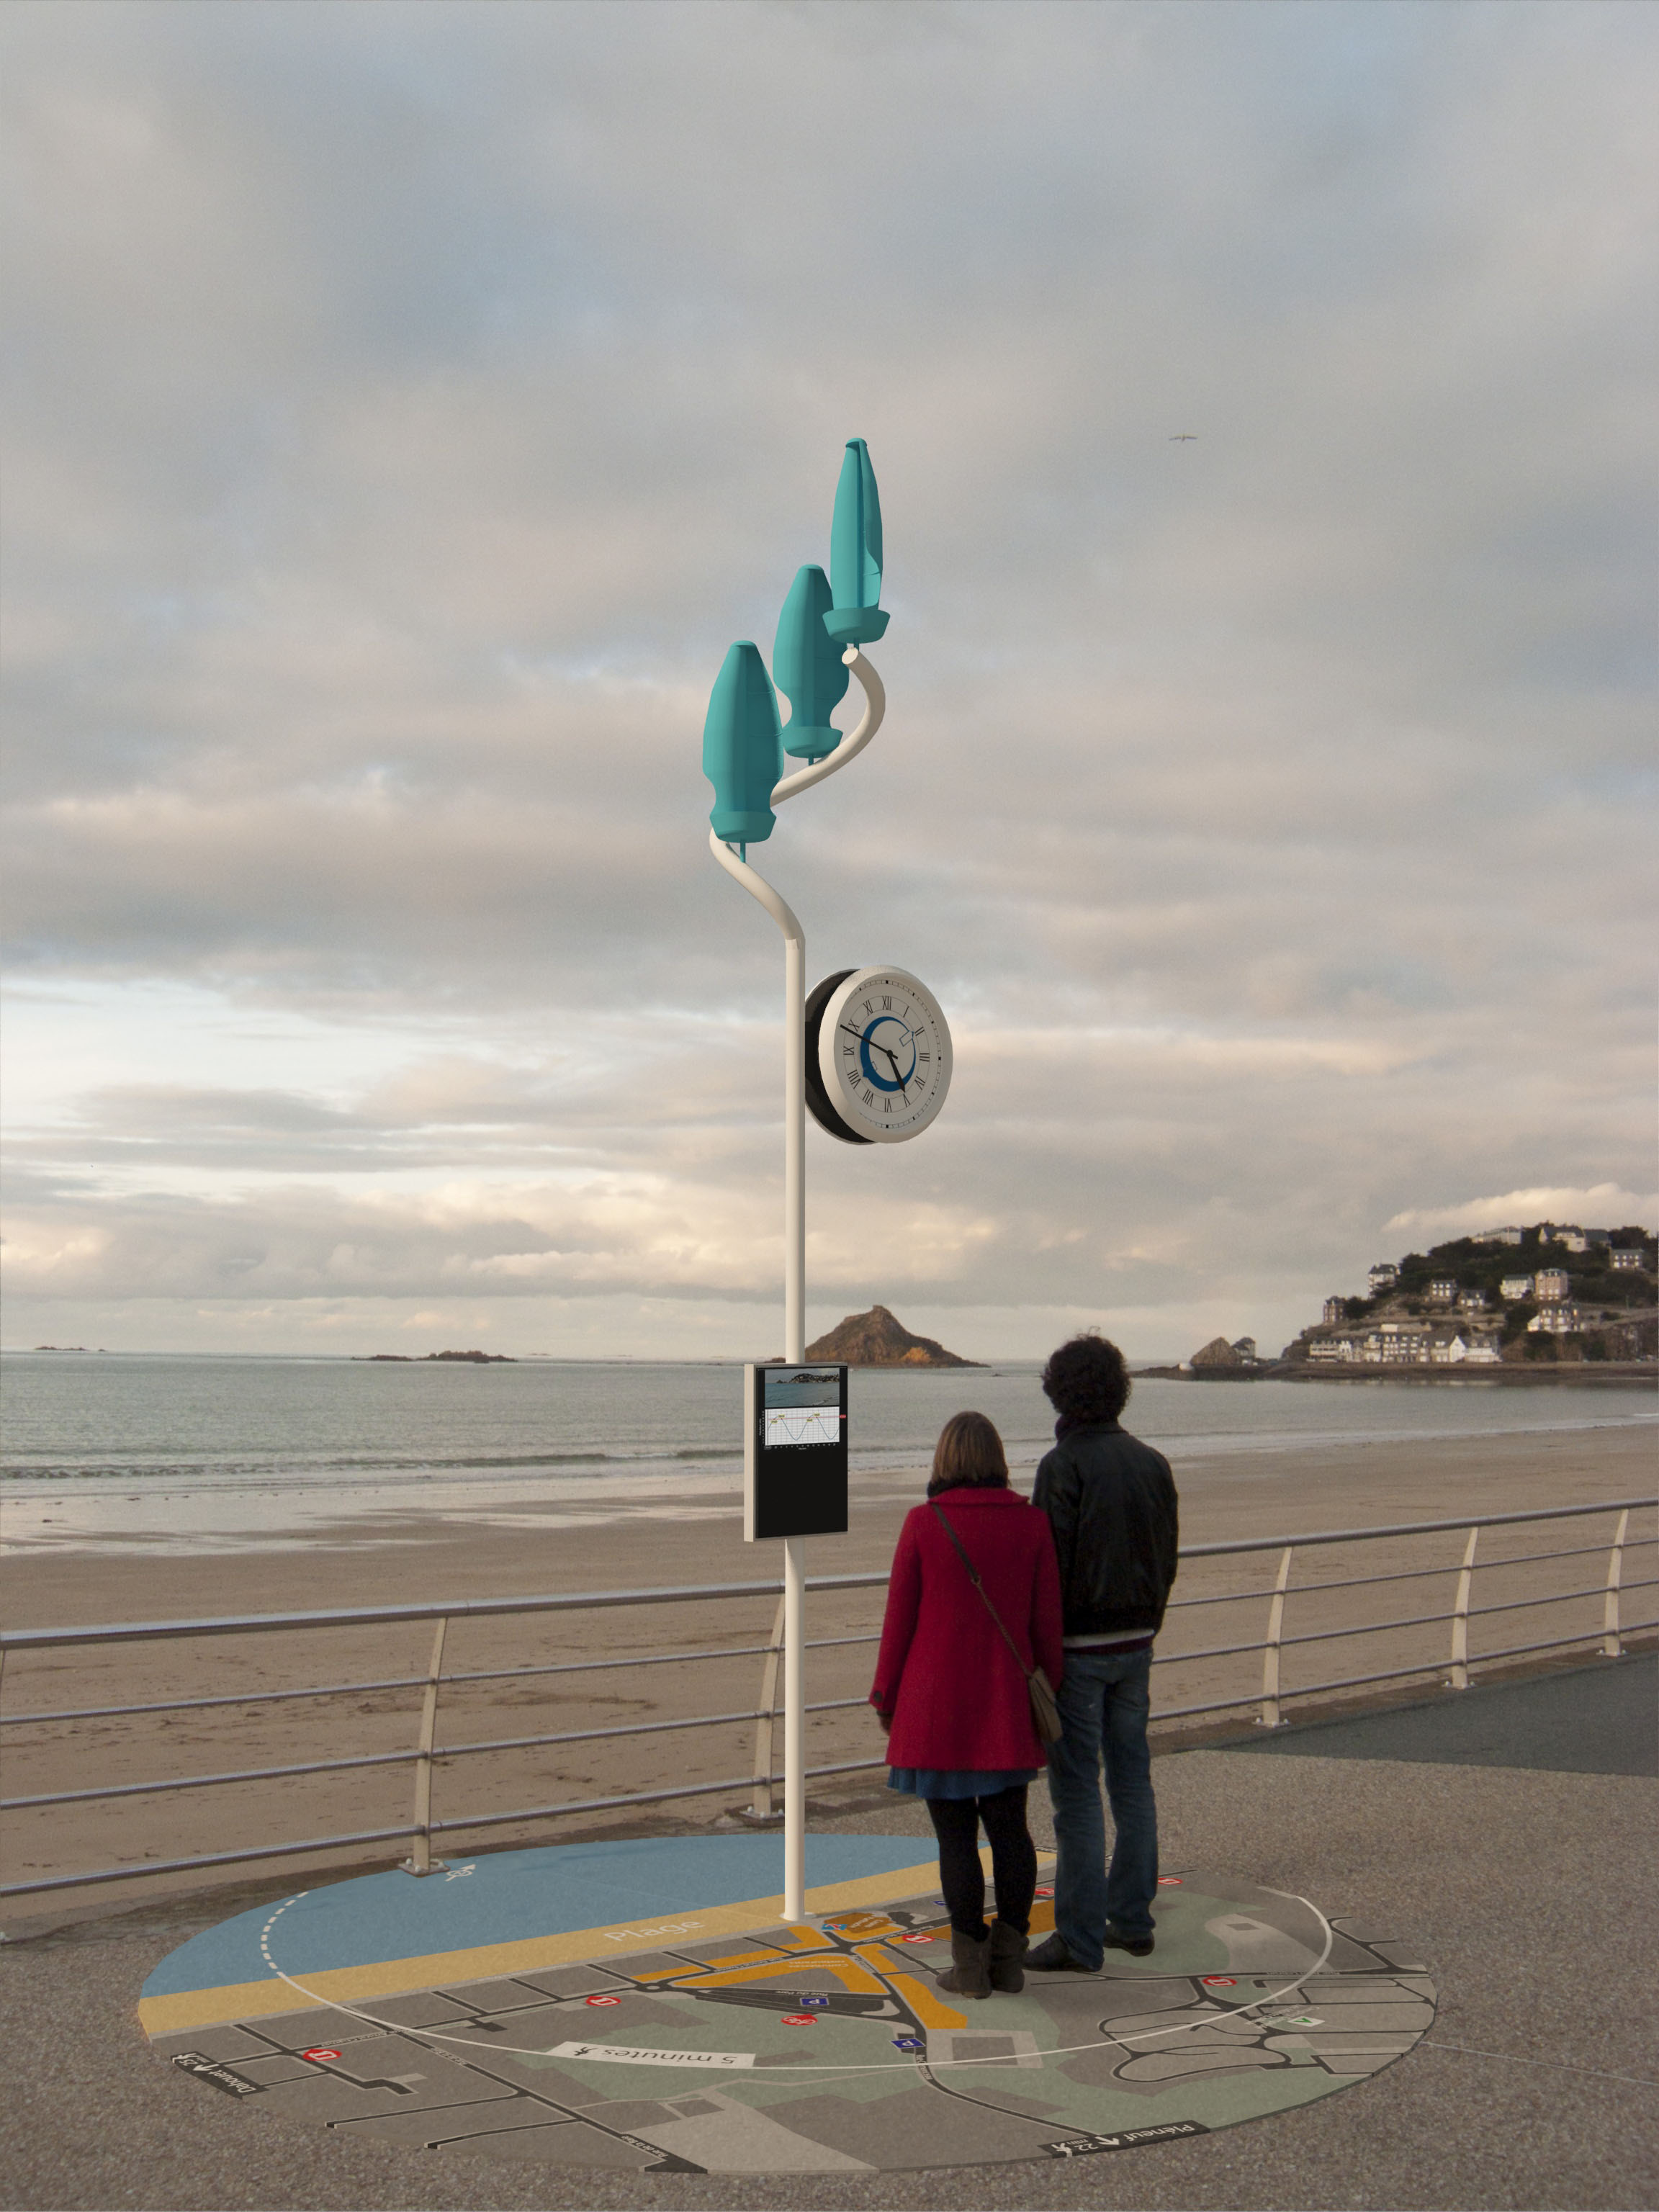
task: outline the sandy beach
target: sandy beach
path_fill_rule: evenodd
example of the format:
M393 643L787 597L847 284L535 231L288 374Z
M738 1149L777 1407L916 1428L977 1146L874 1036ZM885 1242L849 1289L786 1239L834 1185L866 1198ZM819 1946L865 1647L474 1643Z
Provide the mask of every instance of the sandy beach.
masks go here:
M445 1667L459 1674L708 1651L708 1659L446 1686L437 1736L442 1747L715 1714L744 1716L705 1728L456 1757L439 1762L433 1799L440 1820L748 1775L762 1659L775 1605L772 1595L453 1624ZM6 1621L15 1629L772 1579L779 1569L771 1547L744 1546L736 1509L708 1506L688 1519L653 1511L573 1527L550 1505L543 1527L501 1528L417 1518L378 1526L373 1541L310 1539L292 1547L219 1554L63 1553L7 1560L0 1577ZM409 1750L415 1737L432 1631L425 1625L62 1650L11 1659L3 1705L8 1715L192 1697L233 1698L323 1683L399 1682L403 1686L291 1702L5 1729L7 1796ZM1188 1546L1652 1497L1656 1431L1626 1427L1183 1458L1176 1468ZM0 1841L8 1881L392 1825L409 1817L412 1770L403 1764L5 1814ZM1364 1627L1336 1642L1285 1648L1285 1689L1445 1659L1448 1628L1364 1626L1448 1609L1465 1540L1452 1533L1304 1550L1294 1561L1285 1634ZM1472 1626L1471 1654L1599 1628L1613 1515L1545 1527L1493 1529L1481 1539L1475 1607L1551 1592L1581 1592L1542 1613L1498 1613ZM1267 1554L1188 1563L1161 1641L1155 1686L1160 1711L1251 1693L1261 1683L1258 1656L1180 1657L1260 1638L1278 1558ZM878 1758L880 1742L863 1706L873 1652L854 1642L811 1655L809 1702L860 1701L810 1723L811 1764ZM881 1571L925 1479L920 1471L857 1484L850 1533L810 1547L812 1574ZM813 1598L808 1634L824 1638L870 1635L880 1623L881 1590ZM618 1817L636 1833L665 1821L706 1826L745 1796L730 1790ZM1626 1626L1655 1622L1651 1547L1626 1556ZM546 1820L459 1832L448 1849L492 1846L576 1831ZM1311 1587L1384 1570L1403 1578L1361 1593ZM66 1905L115 1904L135 1893L125 1883L67 1895ZM1547 1564L1500 1565L1563 1545L1588 1547L1582 1557ZM386 1844L291 1867L397 1857ZM880 1786L879 1771L835 1784L840 1795ZM45 1898L12 1902L13 1919L58 1905ZM1654 1534L1651 1507L1632 1516L1631 1536Z

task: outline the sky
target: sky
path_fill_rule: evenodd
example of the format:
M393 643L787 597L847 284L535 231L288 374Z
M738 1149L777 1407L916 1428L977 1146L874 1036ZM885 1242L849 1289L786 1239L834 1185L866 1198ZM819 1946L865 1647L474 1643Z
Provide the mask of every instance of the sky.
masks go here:
M810 1328L878 1302L969 1357L1033 1357L1082 1325L1155 1358L1248 1332L1274 1350L1381 1257L1508 1220L1659 1221L1653 1158L1654 331L1659 11L1644 4L981 0L545 0L12 2L4 11L7 1341L179 1351L765 1357L781 1349L781 963L776 931L710 860L700 734L709 687L733 639L770 640L797 566L823 562L843 441L868 439L886 520L885 726L848 774L789 805L755 859L802 916L809 977L879 961L919 974L945 1005L957 1056L947 1107L914 1144L853 1150L808 1132Z

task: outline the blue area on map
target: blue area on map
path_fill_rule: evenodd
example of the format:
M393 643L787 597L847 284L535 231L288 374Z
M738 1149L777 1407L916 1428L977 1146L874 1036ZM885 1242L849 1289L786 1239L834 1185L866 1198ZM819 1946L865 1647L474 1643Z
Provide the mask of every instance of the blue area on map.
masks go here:
M141 1994L151 1997L268 1979L272 1971L259 1946L268 1923L272 1959L290 1975L368 1965L630 1922L641 1927L640 1950L667 1939L660 1923L780 1893L783 1874L781 1839L775 1834L578 1844L449 1860L449 1869L419 1879L393 1869L301 1893L273 1922L282 1899L256 1907L191 1939L155 1968ZM842 1834L806 1838L806 1881L809 1888L884 1874L926 1863L927 1844L917 1838Z

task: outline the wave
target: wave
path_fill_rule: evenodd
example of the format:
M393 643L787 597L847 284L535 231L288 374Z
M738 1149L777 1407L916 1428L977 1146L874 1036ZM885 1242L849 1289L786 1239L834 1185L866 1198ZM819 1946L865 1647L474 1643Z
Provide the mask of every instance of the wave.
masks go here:
M122 1463L31 1462L14 1457L0 1474L0 1481L187 1480L206 1476L234 1480L301 1480L336 1474L406 1476L604 1466L632 1467L741 1460L741 1449L727 1446L501 1454L477 1453L452 1457L397 1455L303 1459L287 1455L260 1461L234 1461L218 1457L187 1462L136 1461Z

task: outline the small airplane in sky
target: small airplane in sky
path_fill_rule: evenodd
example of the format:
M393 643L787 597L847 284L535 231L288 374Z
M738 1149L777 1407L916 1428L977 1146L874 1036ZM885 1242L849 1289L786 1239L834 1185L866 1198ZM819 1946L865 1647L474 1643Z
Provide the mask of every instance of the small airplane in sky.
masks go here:
M1168 441L1173 442L1196 441L1200 434L1182 433L1172 434Z

